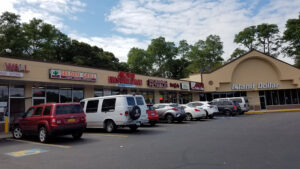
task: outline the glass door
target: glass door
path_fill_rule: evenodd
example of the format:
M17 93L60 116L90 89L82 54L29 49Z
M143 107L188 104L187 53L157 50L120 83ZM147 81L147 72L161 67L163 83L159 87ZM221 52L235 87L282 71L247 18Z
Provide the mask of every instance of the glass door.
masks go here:
M260 102L261 108L262 110L266 109L266 105L265 96L260 96Z

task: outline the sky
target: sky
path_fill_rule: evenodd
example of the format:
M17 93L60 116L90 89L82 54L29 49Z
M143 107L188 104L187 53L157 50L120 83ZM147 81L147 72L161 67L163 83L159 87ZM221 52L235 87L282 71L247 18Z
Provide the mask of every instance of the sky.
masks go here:
M152 39L162 36L168 41L174 42L178 44L180 40L187 40L188 44L193 44L199 40L205 40L207 36L212 34L220 36L224 47L224 53L222 56L226 61L235 49L240 45L233 43L234 35L241 31L246 27L266 23L279 25L280 33L284 33L286 21L292 18L298 18L300 10L300 0L1 0L0 4L0 13L7 11L19 14L22 22L27 22L33 18L37 18L42 19L46 22L54 25L60 30L71 38L97 46L113 53L121 62L127 62L127 54L132 47L136 47L144 49L150 44ZM278 58L293 65L293 59L281 56Z

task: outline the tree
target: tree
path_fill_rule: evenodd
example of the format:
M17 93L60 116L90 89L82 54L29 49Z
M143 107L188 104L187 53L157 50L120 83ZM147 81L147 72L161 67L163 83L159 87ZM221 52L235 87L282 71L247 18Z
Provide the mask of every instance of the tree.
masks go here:
M277 57L278 53L277 52L281 45L278 26L275 24L268 24L264 23L262 24L257 26L257 37L258 39L257 46L262 49L263 53L267 54L274 57Z
M249 51L253 49L254 49L255 45L256 38L256 34L257 30L256 31L256 26L251 26L244 29L244 30L235 35L234 42L240 44L244 45L244 47L246 47Z
M230 61L236 58L237 58L245 53L246 53L246 51L242 49L238 48L236 48L229 59L227 60Z
M286 24L286 30L284 31L283 40L288 44L287 46L283 48L283 52L289 57L291 57L295 59L295 64L299 69L300 67L300 13L297 19L289 19Z
M131 72L147 75L150 75L153 71L152 64L153 66L154 61L153 57L150 56L145 50L137 48L133 48L129 51L128 55L128 59L127 63Z

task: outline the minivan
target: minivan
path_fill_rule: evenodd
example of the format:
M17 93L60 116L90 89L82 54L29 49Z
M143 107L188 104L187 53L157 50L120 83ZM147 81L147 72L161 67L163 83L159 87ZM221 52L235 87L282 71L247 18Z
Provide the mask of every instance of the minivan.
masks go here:
M111 132L115 131L119 127L129 127L131 131L136 131L140 125L148 122L148 117L146 112L147 108L143 95L112 95L110 96L97 97L91 98L87 98L80 101L80 103L86 115L87 123L87 128L104 128L107 132Z

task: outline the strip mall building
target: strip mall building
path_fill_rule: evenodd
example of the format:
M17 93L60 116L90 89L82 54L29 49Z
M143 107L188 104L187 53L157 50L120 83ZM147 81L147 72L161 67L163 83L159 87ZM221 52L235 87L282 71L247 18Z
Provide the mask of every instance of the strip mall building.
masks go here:
M293 108L300 107L300 70L286 63L266 55L254 50L226 64L222 67L209 73L199 74L192 75L188 78L180 80L169 79L140 75L132 73L111 71L77 66L37 61L0 57L0 132L3 131L4 121L5 116L9 117L10 122L30 106L43 103L56 102L76 102L84 98L120 94L140 94L144 96L147 103L152 103L171 102L183 104L188 102L197 100L208 101L217 98L240 96L247 96L251 107L253 110L268 109Z

